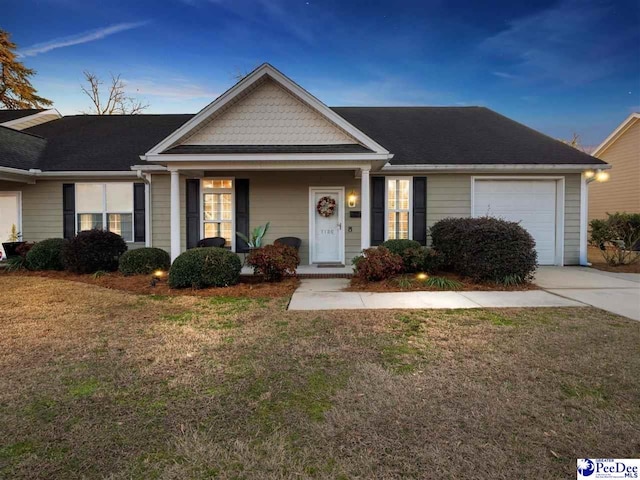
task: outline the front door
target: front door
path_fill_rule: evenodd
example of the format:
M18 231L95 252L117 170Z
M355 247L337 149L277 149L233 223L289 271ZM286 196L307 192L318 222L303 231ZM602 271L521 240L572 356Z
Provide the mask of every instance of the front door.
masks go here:
M344 263L344 189L340 187L310 187L310 263Z
M20 215L20 192L0 192L0 259L5 257L5 253L2 247L1 242L8 242L13 230L16 233L20 233L21 226Z

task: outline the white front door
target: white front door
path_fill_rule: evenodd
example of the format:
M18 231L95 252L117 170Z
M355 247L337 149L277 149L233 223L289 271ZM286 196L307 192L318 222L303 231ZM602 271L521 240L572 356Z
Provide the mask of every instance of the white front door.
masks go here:
M14 226L17 234L21 232L21 223L20 214L21 207L20 196L20 192L0 192L0 242L8 242ZM0 243L0 257L5 258L5 253Z
M344 188L338 187L310 187L310 241L310 263L344 263Z

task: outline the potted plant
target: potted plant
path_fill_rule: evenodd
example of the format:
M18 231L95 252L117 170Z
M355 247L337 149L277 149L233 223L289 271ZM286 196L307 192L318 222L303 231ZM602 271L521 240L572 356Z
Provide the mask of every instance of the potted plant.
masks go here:
M17 251L18 248L26 242L21 241L21 233L17 231L17 227L14 223L11 228L11 231L7 241L2 243L6 258L14 257L19 255Z
M268 222L264 225L258 226L252 230L249 238L240 232L236 232L237 236L241 238L247 245L250 250L261 247L262 245L262 241L270 225L270 222Z

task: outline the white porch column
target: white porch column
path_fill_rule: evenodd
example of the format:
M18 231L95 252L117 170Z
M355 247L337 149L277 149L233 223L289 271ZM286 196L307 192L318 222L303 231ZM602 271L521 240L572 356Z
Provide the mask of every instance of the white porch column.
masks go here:
M181 254L181 247L180 242L181 238L180 225L180 176L178 170L171 170L170 197L170 227L171 231L170 236L170 242L171 260L172 262Z
M369 170L363 170L361 172L361 190L360 194L361 200L361 249L365 249L370 247L370 232L371 228L370 219L371 212L370 205L370 179Z

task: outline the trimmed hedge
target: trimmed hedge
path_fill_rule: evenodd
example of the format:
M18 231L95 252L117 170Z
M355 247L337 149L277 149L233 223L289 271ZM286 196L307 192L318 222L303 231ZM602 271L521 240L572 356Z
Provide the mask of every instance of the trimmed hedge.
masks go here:
M393 253L402 256L405 251L409 249L420 249L421 245L418 241L406 239L392 239L384 242L379 246L381 246L386 248Z
M354 266L354 276L366 281L378 281L387 279L401 273L404 270L402 257L400 255L393 253L387 248L380 246L381 247L365 249L362 254L354 258L352 262Z
M76 273L93 273L99 271L116 271L118 268L118 262L120 257L127 249L127 245L120 235L107 231L98 229L94 229L79 233L64 245L62 256L65 268Z
M171 264L170 256L165 250L158 248L150 248L146 247L127 251L120 257L119 264L119 270L123 275L127 276L139 274L143 275L150 274L157 270L161 270L165 271L169 269Z
M535 242L529 233L517 223L491 217L482 217L478 218L446 218L431 226L432 245L442 256L443 264L454 271L478 281L503 282L507 281L520 283L532 280L537 264L537 255L535 249Z
M64 270L63 257L63 250L68 240L60 238L51 238L36 243L26 254L26 264L28 269L33 270Z
M300 263L299 255L296 249L290 246L280 244L276 244L252 249L248 255L246 260L246 264L254 268L254 273L263 275L266 282L277 282L282 280L284 275L296 276L296 269Z
M176 258L170 268L168 281L170 288L190 288L223 287L238 284L242 264L239 257L235 253L223 248L211 247L195 248L183 253Z

